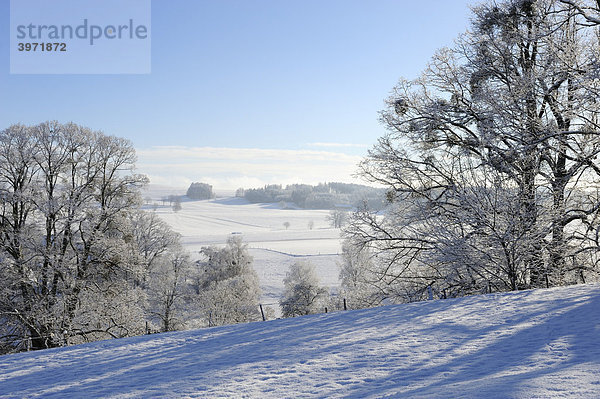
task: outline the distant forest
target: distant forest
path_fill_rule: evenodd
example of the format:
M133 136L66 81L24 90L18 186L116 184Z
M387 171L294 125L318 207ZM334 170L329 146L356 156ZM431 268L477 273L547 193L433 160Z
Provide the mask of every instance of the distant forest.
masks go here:
M371 187L363 185L334 182L328 183L320 183L316 186L304 184L297 184L287 185L284 189L282 185L267 185L262 188L248 189L239 188L236 192L236 197L243 197L252 203L275 203L280 202L293 203L301 208L308 209L324 209L353 208L363 204L366 202L371 209L379 209L384 206L385 198L385 189Z

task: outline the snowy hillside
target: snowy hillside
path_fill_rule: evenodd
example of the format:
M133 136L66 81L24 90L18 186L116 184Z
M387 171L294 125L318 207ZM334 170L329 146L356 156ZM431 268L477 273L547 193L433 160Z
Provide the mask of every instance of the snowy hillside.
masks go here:
M557 398L600 398L600 285L583 285L571 287L469 297L256 323L99 342L80 346L0 357L0 396L9 398L32 397L185 397L200 398L233 397L287 398L298 397L350 397Z

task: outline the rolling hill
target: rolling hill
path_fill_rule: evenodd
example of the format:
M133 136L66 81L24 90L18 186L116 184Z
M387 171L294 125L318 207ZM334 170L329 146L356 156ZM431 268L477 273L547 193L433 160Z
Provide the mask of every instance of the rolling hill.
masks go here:
M53 398L109 397L212 398L285 398L299 397L406 398L420 397L437 398L600 398L600 285L596 284L466 297L262 322L97 342L84 345L4 356L0 357L0 398L38 397Z

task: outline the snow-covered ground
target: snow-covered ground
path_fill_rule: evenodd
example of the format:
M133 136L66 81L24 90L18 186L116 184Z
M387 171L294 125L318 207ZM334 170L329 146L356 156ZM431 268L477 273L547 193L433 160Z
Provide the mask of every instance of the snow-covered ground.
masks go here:
M302 259L307 260L314 264L322 285L328 287L334 292L339 285L339 269L338 262L341 251L340 229L331 228L327 217L330 211L320 210L286 209L293 207L293 204L251 204L243 198L223 197L212 200L196 201L182 201L182 209L175 213L169 205L162 205L161 199L169 194L169 190L152 188L147 194L158 206L144 206L148 210L152 209L176 231L182 235L182 244L197 259L199 250L205 245L223 246L230 235L241 235L247 244L254 259L254 267L258 274L263 293L262 302L276 307L276 313L280 314L276 304L283 290L283 279L290 266L295 262ZM170 194L181 194L181 192L171 190ZM289 222L289 228L284 227L285 222Z
M283 209L280 204L250 204L244 198L227 197L211 200L182 202L182 210L174 213L170 206L159 206L156 210L157 214L183 236L183 242L191 250L199 250L202 246L224 244L230 234L241 234L250 247L272 249L297 255L336 254L340 251L339 230L331 228L326 218L330 211L324 210ZM310 220L315 225L309 230ZM286 222L290 223L288 229L284 226Z
M97 342L85 345L5 356L0 357L0 397L94 398L98 397L189 398L295 398L299 397L404 398L600 398L600 284L569 287L487 295L392 306L214 328Z

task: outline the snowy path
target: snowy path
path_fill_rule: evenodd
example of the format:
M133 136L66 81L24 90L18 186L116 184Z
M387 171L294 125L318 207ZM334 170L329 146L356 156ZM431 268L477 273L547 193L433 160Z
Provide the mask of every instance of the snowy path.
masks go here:
M0 357L0 396L9 398L32 397L189 397L193 398L242 397L276 398L291 397L341 397L364 398L395 397L512 398L600 398L600 284L571 287L436 301L257 323L100 342L74 347Z

